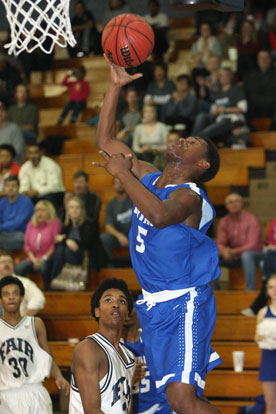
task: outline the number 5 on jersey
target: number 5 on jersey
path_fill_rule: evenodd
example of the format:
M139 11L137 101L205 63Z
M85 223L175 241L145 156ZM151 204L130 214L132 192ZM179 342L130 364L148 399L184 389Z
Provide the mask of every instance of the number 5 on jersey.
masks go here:
M136 238L138 244L136 244L136 251L138 251L140 253L144 253L145 249L144 239L142 238L145 238L148 232L149 231L140 226L138 226L138 234Z

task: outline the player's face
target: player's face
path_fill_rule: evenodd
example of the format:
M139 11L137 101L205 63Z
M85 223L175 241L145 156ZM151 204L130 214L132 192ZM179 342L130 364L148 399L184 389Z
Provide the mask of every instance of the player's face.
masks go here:
M243 207L243 202L241 197L237 194L230 194L225 200L225 204L226 208L230 214L236 214L242 211Z
M1 302L5 312L8 313L16 313L19 309L22 299L20 295L20 290L18 286L14 284L10 284L2 288L1 293Z
M14 273L14 263L11 257L9 256L0 256L0 277L11 275Z
M0 151L0 165L1 163L4 168L9 168L13 160L13 158L10 152L4 149L3 149L1 150Z
M95 309L95 315L99 318L101 326L114 327L121 328L125 322L128 315L128 306L127 299L125 295L121 290L112 288L105 291L100 299L99 308Z
M73 182L74 186L74 191L75 195L80 196L85 195L88 191L88 183L85 179L84 177L79 177L73 180L75 181Z
M276 298L276 278L274 278L270 280L267 285L267 293L270 299L274 300L275 302Z
M19 191L19 189L18 185L16 181L7 181L4 186L5 194L9 197L13 198L17 196Z
M185 162L185 164L189 164L193 165L202 159L205 159L206 155L207 147L206 142L202 139L198 137L189 137L185 138L180 138L176 143L171 145L167 150L167 159L176 161Z

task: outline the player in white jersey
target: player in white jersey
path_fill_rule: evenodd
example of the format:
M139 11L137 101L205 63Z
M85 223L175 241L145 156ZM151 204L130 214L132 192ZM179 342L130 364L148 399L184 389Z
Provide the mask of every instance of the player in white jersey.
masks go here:
M69 393L69 384L62 375L58 367L52 358L44 324L40 318L29 316L21 316L20 311L20 305L24 297L24 287L22 283L19 279L12 276L6 276L0 280L0 293L1 303L5 312L0 322L0 414L52 414L52 405L50 397L47 391L41 383L45 379L51 375L55 378L55 381L59 389L64 389Z
M135 357L124 345L121 341L122 326L133 307L133 302L127 286L124 281L117 279L106 279L98 286L91 299L91 308L92 314L99 323L99 329L97 333L86 338L75 348L71 367L72 373L70 397L69 414L125 414L130 413L132 381L135 368Z

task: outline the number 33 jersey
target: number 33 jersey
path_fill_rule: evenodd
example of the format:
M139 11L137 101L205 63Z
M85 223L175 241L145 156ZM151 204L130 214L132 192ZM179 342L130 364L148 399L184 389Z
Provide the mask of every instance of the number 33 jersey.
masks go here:
M0 390L7 390L13 388L17 388L25 384L39 383L49 376L52 363L52 357L45 351L39 345L36 333L34 317L26 316L20 320L16 326L12 326L2 319L0 319Z
M202 212L200 224L198 230L190 227L181 222L158 229L134 206L132 216L132 222L129 237L129 244L132 263L135 273L142 288L149 293L153 293L168 290L175 290L205 285L219 277L220 273L218 262L218 251L215 242L205 234L215 217L215 211L204 191L197 187L196 183L188 183L177 185L168 185L164 188L156 188L161 171L144 176L141 182L148 190L161 200L167 200L172 192L180 188L188 188L202 197Z

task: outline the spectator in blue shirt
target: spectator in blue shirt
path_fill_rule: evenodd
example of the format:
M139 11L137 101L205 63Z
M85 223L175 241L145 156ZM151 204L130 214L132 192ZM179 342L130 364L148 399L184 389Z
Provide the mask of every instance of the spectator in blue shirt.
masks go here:
M24 235L28 221L29 221L33 214L34 210L33 204L29 198L19 193L19 181L17 177L13 176L10 176L5 179L4 189L6 196L0 200L0 249L11 250L19 250L23 248L24 244Z

